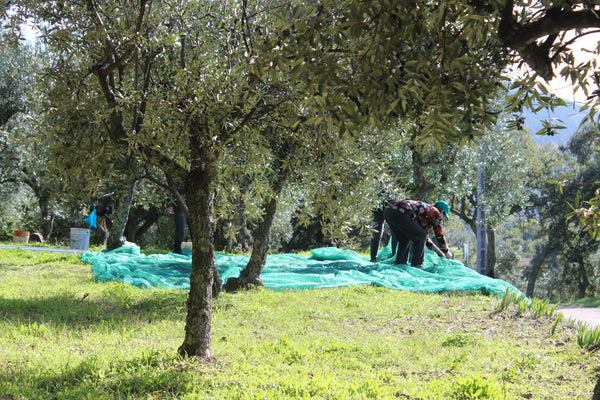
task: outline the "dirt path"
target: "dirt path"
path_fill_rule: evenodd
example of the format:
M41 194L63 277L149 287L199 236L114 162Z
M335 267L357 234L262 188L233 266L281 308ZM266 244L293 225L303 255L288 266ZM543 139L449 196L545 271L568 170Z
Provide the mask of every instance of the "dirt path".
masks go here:
M570 319L581 322L588 325L592 328L600 327L600 308L590 307L566 306L557 306L556 309L557 311L562 313L565 320Z

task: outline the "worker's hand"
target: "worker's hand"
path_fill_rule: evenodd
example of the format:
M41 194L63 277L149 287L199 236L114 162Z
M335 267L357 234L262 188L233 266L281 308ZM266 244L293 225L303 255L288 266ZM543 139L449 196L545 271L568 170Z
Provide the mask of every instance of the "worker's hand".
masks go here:
M167 215L172 215L173 213L173 208L172 206L168 206L166 210Z
M453 259L454 257L453 253L449 250L445 253L445 257L448 259Z

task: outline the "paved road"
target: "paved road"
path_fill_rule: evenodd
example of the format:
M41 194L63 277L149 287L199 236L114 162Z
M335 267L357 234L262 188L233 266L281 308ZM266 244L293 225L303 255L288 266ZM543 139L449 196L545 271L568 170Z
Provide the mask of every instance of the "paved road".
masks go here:
M41 246L32 246L10 245L6 245L0 244L0 248L14 248L18 247L27 250L42 252L60 253L67 254L84 254L87 250L70 249L64 248L43 247Z
M590 307L564 306L559 306L555 309L562 313L565 320L570 319L581 322L588 325L592 328L600 327L600 308Z

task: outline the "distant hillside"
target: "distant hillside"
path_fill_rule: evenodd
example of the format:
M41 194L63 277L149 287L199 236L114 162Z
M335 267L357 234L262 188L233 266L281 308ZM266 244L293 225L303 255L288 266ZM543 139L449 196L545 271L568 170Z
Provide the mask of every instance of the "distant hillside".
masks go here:
M536 113L529 110L524 110L525 124L526 128L530 131L534 138L539 143L554 143L558 145L563 145L567 143L571 135L576 132L583 119L588 111L580 111L580 106L576 103L567 101L568 107L557 107L554 112L550 114L550 122L554 125L566 126L565 129L558 130L558 134L553 136L537 135L534 133L543 128L542 120L548 120L548 110L543 109Z

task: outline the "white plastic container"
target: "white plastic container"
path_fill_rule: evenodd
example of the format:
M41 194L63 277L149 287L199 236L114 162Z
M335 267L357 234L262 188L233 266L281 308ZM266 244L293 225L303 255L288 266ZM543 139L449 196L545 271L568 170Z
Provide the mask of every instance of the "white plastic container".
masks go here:
M89 248L90 233L90 229L86 228L70 228L70 248L78 250L88 250Z

